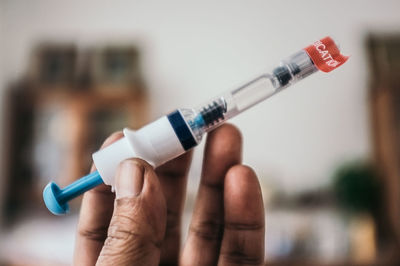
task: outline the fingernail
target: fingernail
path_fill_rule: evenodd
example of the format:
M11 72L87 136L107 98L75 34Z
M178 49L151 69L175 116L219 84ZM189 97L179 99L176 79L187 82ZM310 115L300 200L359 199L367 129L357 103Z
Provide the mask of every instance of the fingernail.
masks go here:
M133 197L138 196L142 190L144 174L144 167L135 162L131 160L127 160L122 163L119 168L116 178L116 198Z

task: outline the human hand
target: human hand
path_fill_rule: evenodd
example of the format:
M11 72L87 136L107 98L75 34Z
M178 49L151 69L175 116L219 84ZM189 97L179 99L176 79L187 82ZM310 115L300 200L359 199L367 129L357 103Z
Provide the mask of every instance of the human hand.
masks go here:
M159 264L202 265L224 265L239 264L262 265L264 257L264 210L261 191L256 175L249 167L240 164L242 147L240 133L233 125L225 124L209 134L206 143L200 184L187 239L181 253L180 244L181 219L186 189L187 175L191 159L191 151L159 167L154 171L150 165L140 159L129 159L120 164L116 177L116 194L112 193L109 186L101 185L85 193L82 204L77 236L74 261L76 265L119 265L155 265ZM123 137L122 133L115 133L106 140L103 147Z

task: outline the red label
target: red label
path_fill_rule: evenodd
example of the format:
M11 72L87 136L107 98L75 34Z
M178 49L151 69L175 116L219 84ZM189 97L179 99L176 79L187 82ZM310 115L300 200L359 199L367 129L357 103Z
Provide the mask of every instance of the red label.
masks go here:
M335 69L345 63L349 57L341 54L333 39L329 37L324 38L315 42L311 45L305 48L304 49L310 57L318 69L324 72L329 72Z

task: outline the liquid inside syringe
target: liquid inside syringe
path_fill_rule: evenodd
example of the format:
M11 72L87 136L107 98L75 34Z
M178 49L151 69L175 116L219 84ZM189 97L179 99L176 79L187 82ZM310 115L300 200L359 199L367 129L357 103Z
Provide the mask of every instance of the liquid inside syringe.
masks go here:
M43 194L46 205L51 212L58 215L66 213L68 209L67 201L102 183L114 186L114 176L119 163L126 159L134 157L141 158L156 167L176 157L196 146L201 140L204 134L214 129L226 121L260 102L265 100L283 89L308 76L318 71L329 72L343 64L349 58L342 55L334 42L330 37L326 37L301 50L284 60L268 74L264 74L238 88L223 94L196 108L188 109L179 109L151 123L136 131L127 128L123 130L125 137L102 150L93 153L93 159L97 171L78 180L63 189L59 188L55 183L49 183L44 190Z

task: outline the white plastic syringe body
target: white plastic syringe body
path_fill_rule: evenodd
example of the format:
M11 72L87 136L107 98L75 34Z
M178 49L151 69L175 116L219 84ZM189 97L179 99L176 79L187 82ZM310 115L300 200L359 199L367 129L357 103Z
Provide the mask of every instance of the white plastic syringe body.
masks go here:
M123 131L124 137L112 144L94 153L92 157L96 167L105 184L110 185L114 187L114 177L119 163L126 159L135 157L145 160L154 167L158 166L169 160L178 156L185 152L185 150L182 145L167 116L164 116L136 131L126 128Z

